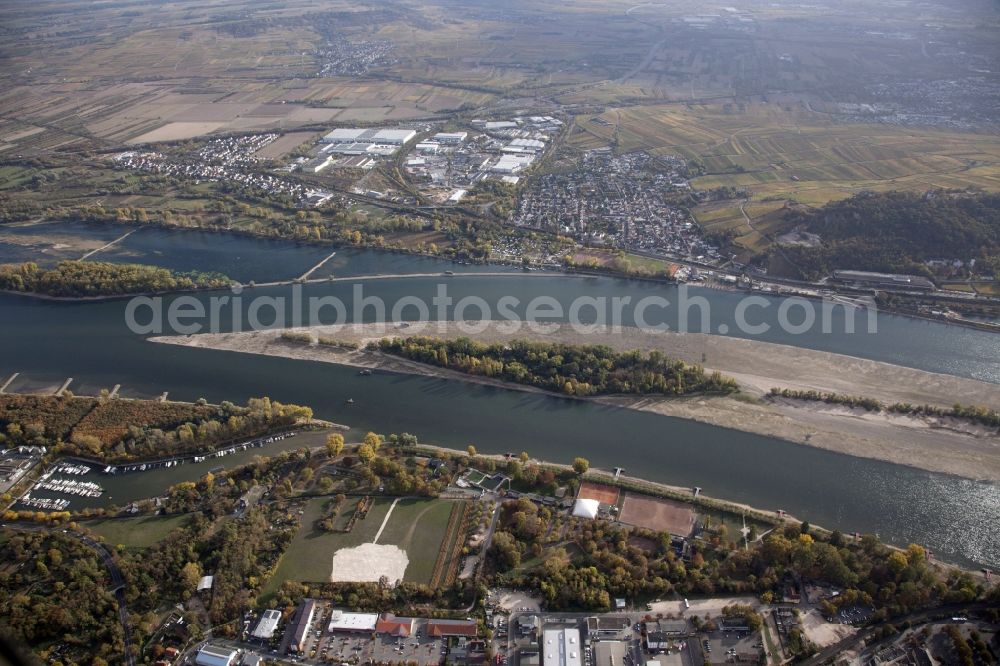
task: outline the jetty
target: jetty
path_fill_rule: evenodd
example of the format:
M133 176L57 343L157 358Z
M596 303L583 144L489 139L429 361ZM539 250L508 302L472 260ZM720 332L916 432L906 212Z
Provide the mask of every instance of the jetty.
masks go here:
M130 463L105 466L101 471L104 475L110 475L149 471L155 469L169 468L189 462L200 463L213 458L220 458L235 453L265 446L272 443L296 436L296 432L292 431L258 438L237 444L230 445L217 450L199 455L189 455L139 463Z
M15 372L8 378L0 388L0 394L3 394L6 390L14 381L19 375L19 373Z
M336 252L332 252L332 253L323 259L318 263L301 276L300 275L299 281L303 281L308 280L311 275L325 264L336 255Z
M72 383L73 379L72 377L66 379L64 383L58 388L54 394L56 396L62 396L64 392L68 389L69 385Z
M106 244L83 255L80 259L81 261L89 258L94 255L99 253L115 245L140 229L134 229L130 231Z

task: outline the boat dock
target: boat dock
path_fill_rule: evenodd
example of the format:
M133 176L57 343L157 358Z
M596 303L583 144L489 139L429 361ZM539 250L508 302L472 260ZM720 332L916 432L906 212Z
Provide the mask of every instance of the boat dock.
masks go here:
M318 263L310 269L299 278L300 281L304 281L308 279L313 273L324 265L337 254L333 252Z
M19 373L15 372L8 378L0 388L0 394L3 394L6 390L14 381L19 375Z
M72 377L66 379L59 389L54 393L54 396L62 396L64 392L68 389L69 385L72 383L73 379Z
M102 246L86 253L80 259L81 261L88 259L92 256L101 252L115 245L140 229L134 229Z
M101 471L108 475L149 471L155 469L168 468L183 464L187 462L200 463L213 458L220 458L235 453L261 447L297 435L294 431L251 440L230 446L202 455L191 455L141 463L130 463L105 466Z

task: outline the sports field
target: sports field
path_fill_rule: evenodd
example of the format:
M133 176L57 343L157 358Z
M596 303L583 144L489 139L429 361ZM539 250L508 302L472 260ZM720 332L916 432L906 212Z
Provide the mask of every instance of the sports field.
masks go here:
M626 493L620 516L621 521L628 524L686 537L692 533L695 523L695 512L691 506L680 502L633 493Z
M389 514L393 499L377 498L364 520L359 520L350 533L326 532L316 529L316 522L324 516L330 499L318 498L309 501L304 508L299 530L283 557L274 575L266 586L265 593L276 591L284 579L301 581L356 580L370 580L375 570L366 570L363 563L368 562L378 565L385 559L385 571L378 570L375 580L383 573L388 576L401 566L404 580L422 583L430 583L442 544L445 540L450 518L455 502L427 499L400 499ZM351 498L347 501L352 507L357 498Z
M619 489L615 487L588 481L584 481L580 486L578 494L578 499L594 499L605 505L616 505L619 498Z

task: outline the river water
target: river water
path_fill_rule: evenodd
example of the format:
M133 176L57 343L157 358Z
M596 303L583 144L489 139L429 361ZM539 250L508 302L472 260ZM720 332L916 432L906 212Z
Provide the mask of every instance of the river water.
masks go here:
M385 372L362 378L355 369L332 365L149 343L125 327L125 301L60 303L0 295L0 375L22 372L10 391L52 385L72 376L76 393L92 392L121 383L124 396L155 396L167 390L174 399L242 400L259 395L312 406L319 417L350 425L355 431L412 432L423 441L461 448L473 442L483 452L522 451L552 461L568 461L579 454L603 469L621 465L631 474L671 484L703 487L707 494L768 509L782 509L815 523L845 531L874 532L894 544L920 543L954 562L1000 567L1000 486L828 452L780 440L663 416L483 386ZM785 334L774 327L758 339L847 354L1000 383L1000 336L880 313L876 332L865 332L866 312L856 311L858 334L843 333L844 310L836 311L830 333ZM579 296L661 296L675 302L680 296L672 286L626 280L511 273L507 275L402 278L363 282L364 296L378 295L390 303L414 294L429 302L442 282L456 301L475 294L492 306L510 294L524 302L538 296L551 296L564 304ZM162 266L212 269L237 252L242 279L264 281L294 277L328 254L329 249L211 234L169 235L169 243L151 254ZM337 276L465 271L471 268L431 259L345 249L330 269ZM188 465L121 479L100 477L114 501L119 504L160 491L166 485L204 474L200 466ZM735 311L741 294L703 289L693 292L711 303L710 331L725 323L735 332ZM351 304L356 286L350 282L308 284L302 296L334 296ZM778 299L771 299L772 307L757 308L754 323L774 322ZM647 315L647 323L677 323L677 311L672 309ZM290 287L259 288L243 295L288 296ZM208 465L235 464L235 457ZM190 257L197 254L203 264L191 265ZM206 303L211 294L198 294L195 298ZM368 321L375 313L366 310L360 318ZM281 446L300 446L293 437Z

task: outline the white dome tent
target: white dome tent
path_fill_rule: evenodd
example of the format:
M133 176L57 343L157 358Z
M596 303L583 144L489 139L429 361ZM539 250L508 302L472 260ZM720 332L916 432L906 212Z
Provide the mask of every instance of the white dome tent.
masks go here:
M595 519L598 514L600 504L598 500L594 499L577 499L574 505L573 512L573 516L584 518Z

